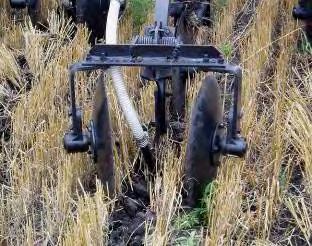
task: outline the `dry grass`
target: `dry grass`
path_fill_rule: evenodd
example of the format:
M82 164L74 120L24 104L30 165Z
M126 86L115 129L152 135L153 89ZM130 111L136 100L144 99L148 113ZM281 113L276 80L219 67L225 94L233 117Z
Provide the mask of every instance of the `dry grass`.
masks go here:
M311 244L312 220L312 125L311 104L312 92L311 81L312 75L309 57L298 53L296 46L299 30L290 15L294 0L272 0L254 1L232 0L219 13L213 32L213 43L222 48L226 41L232 46L230 58L239 59L244 70L243 93L243 134L248 138L249 150L245 160L225 158L217 178L213 195L207 198L205 218L201 226L193 228L182 241L173 223L180 208L181 170L184 156L177 157L168 139L164 140L159 159L163 172L157 175L151 189L151 209L156 212L157 221L147 229L145 243L149 245L167 245L171 244L184 245L238 245ZM83 58L88 48L87 31L80 26L74 39L69 39L74 27L51 11L44 10L49 22L49 33L40 33L27 22L11 21L6 1L0 3L0 56L1 104L8 103L6 98L14 92L19 103L8 114L12 121L11 137L9 141L2 141L0 172L1 189L0 216L0 245L105 245L108 238L109 215L114 208L114 200L108 200L99 184L94 192L90 194L94 170L87 155L67 155L62 148L62 137L68 126L67 112L68 98L68 86L67 71L69 64ZM133 139L121 113L111 83L107 80L112 123L115 137L120 142L120 149L115 149L117 191L121 192L121 181L132 181L130 176L137 153ZM154 84L142 89L139 82L138 70L126 69L125 76L130 93L144 123L153 118L153 99ZM79 75L79 103L85 111L85 119L89 119L92 103L92 91L97 74L88 77ZM24 54L33 77L31 91L23 90L26 83L16 59L19 54ZM124 44L131 36L131 15L126 15L121 24L120 39ZM194 82L188 84L189 107L187 111L189 116L192 101L198 90L202 75L198 75ZM242 10L248 18L245 28L235 28ZM14 91L8 85L8 80L16 87Z

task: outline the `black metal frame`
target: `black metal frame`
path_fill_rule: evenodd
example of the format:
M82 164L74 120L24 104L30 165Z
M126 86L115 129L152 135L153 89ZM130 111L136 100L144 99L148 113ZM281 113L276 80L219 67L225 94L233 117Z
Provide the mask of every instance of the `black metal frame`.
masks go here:
M173 68L185 68L194 69L197 71L227 73L234 76L233 85L233 100L229 127L226 138L219 142L218 146L224 154L229 154L239 156L243 156L246 151L246 143L240 136L241 99L242 77L242 71L240 67L226 62L221 54L214 46L182 45L178 44L172 45L163 45L155 44L151 45L133 44L127 44L125 45L96 45L92 48L84 61L74 64L70 68L70 101L72 125L71 131L66 135L64 140L65 148L70 152L84 152L88 150L88 146L91 144L89 134L82 131L81 114L76 104L75 85L75 77L76 73L82 71L101 70L105 70L115 66L125 66L132 67L137 66L142 67L153 68L157 71L166 70ZM162 119L164 112L160 111L156 117ZM158 85L163 84L158 82L164 79L163 78L155 79ZM163 94L159 98L163 97Z

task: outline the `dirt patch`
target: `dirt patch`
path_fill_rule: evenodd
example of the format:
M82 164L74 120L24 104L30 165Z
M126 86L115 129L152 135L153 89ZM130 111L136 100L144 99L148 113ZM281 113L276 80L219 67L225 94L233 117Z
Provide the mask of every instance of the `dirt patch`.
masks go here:
M123 194L119 196L116 209L111 215L109 224L110 230L109 241L108 245L143 245L145 233L145 225L147 224L154 223L156 219L155 213L151 211L148 207L150 202L149 197L148 184L145 179L143 174L135 174L133 177L132 187L127 184L124 185L123 190L124 190Z
M299 245L309 245L309 244L303 234L289 209L283 201L280 207L279 213L277 218L272 227L272 231L270 236L270 240L274 243L278 244ZM308 193L306 188L304 179L303 175L305 166L305 163L300 159L300 155L291 144L287 150L288 156L297 156L293 161L293 169L291 175L290 184L285 193L285 198L300 198L304 199L307 204L310 204L311 197ZM311 57L309 54L299 53L302 52L299 47L303 41L301 36L298 41L296 53L292 55L291 66L293 70L297 70L299 74L292 74L292 79L288 85L290 88L294 87L298 88L301 94L302 98L307 98L309 92L307 92L302 83L301 78L298 78L298 76L304 76L307 70L311 69ZM310 238L309 242L312 242L312 238Z
M277 244L286 243L284 239L287 239L289 245L308 245L302 233L295 222L291 213L287 207L284 203L282 203L280 209L278 216L275 222L272 227L272 230L270 236L270 241ZM300 163L295 166L292 173L290 182L291 184L287 191L286 197L301 195L304 190L303 179L301 167Z

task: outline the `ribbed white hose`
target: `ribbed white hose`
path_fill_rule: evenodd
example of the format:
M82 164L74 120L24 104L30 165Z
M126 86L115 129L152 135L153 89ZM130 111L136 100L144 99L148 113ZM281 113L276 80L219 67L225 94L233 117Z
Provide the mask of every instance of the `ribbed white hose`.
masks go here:
M127 121L131 129L135 139L137 142L138 146L142 148L148 146L148 136L146 132L144 132L140 122L137 114L129 97L124 83L123 78L120 67L112 67L110 71L112 78L114 87L119 103ZM106 31L106 44L117 44L117 29L119 14L120 6L122 0L111 0L107 18Z

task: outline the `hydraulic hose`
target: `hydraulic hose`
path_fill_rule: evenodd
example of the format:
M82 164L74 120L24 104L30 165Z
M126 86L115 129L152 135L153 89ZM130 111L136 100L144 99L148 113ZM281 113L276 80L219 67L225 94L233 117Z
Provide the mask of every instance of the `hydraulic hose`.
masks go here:
M113 83L114 88L121 108L137 143L140 148L144 148L149 145L148 134L143 129L138 117L137 113L135 110L127 92L125 85L120 67L114 67L109 69L112 77ZM111 0L107 18L106 31L106 44L117 44L117 35L118 23L120 7L123 1L124 0Z

